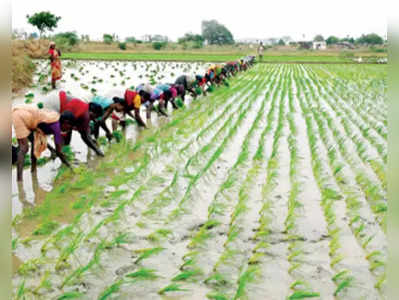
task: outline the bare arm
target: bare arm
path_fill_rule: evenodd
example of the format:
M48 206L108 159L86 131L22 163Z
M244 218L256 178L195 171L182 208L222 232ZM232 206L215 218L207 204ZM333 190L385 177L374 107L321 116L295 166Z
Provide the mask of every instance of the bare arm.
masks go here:
M82 139L88 147L95 151L97 155L102 156L104 156L104 154L99 150L90 137L87 130L83 130L85 131L79 131L80 134Z
M70 164L67 160L64 154L62 153L61 146L60 144L56 144L56 149L54 149L51 145L47 144L47 146L51 152L54 152L67 167L72 168Z
M102 129L106 132L106 136L108 139L109 140L113 139L112 138L112 135L105 122L106 121L100 121L99 125L100 125Z
M147 127L143 120L142 119L140 113L140 109L136 108L134 110L134 117L131 112L132 111L127 111L126 113L131 117L135 119L139 125L140 126L144 127L145 128Z
M103 116L101 120L101 122L105 122L111 115L114 109L112 105L110 105L107 109Z

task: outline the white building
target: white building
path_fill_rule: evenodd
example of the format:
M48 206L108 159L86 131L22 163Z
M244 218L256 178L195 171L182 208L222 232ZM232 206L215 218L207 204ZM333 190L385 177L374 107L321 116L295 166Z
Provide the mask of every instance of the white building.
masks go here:
M327 49L327 45L325 41L314 41L312 45L312 48L315 50L323 50Z

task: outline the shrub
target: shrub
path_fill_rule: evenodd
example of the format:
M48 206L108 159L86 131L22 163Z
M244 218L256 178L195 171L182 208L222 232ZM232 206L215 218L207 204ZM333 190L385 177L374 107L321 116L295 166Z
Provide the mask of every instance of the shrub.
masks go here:
M126 47L126 42L120 42L118 45L119 49L124 50L126 50L127 46Z
M54 36L55 39L62 39L66 41L70 46L74 46L78 44L79 43L79 39L78 35L74 32L65 32L63 33L59 33Z
M57 48L61 50L61 53L70 51L73 47L69 42L69 40L65 37L58 37L54 39L54 40L56 44L56 48Z
M152 45L153 49L157 50L161 50L161 49L166 47L167 43L168 42L153 42Z
M103 40L105 44L111 44L113 41L113 36L109 34L103 34Z

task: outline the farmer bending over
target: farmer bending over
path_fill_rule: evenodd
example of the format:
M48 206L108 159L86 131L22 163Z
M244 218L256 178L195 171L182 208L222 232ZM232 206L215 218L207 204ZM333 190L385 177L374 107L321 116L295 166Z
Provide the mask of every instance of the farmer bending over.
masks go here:
M55 150L56 155L60 158L63 163L70 167L70 166L61 150L62 144L62 140L59 120L61 116L56 112L51 111L44 109L40 109L30 106L22 106L16 107L12 110L12 120L19 147L17 148L13 147L13 160L17 165L17 181L22 181L25 156L29 149L29 140L31 143L31 172L37 172L37 159L46 148L49 147L46 136L50 134L54 136Z
M106 124L106 120L114 111L119 112L124 112L125 109L124 100L119 98L115 97L115 99L111 99L106 97L98 96L94 96L89 105L89 111L90 119L94 124L92 132L95 138L97 139L99 135L99 129L100 127L104 130L109 141L112 139L112 134L108 128ZM105 114L108 117L103 118Z
M90 134L90 125L89 104L81 100L77 99L73 99L61 108L61 116L60 118L61 128L66 134L64 140L65 144L69 145L71 140L72 134L72 130L76 130L79 132L82 139L88 147L95 151L98 156L105 156L97 147L95 142L91 139Z

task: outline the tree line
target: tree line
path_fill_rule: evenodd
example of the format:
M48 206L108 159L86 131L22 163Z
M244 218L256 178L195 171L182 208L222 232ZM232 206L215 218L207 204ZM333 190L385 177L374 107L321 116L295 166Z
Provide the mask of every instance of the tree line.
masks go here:
M202 48L205 43L211 45L227 45L236 44L233 35L226 26L215 20L203 20L201 26L201 34L187 33L178 39L178 44L182 45L183 49L190 48ZM165 47L169 41L169 37L157 34L155 35L145 35L142 40L132 37L127 37L124 41L120 41L118 35L106 33L103 36L103 42L106 44L118 43L120 49L125 50L128 43L136 44L146 42L152 43L154 49L159 50ZM323 35L316 35L313 40L316 41L325 41L327 45L333 45L345 42L358 45L380 45L385 43L384 39L376 33L364 34L357 38L349 37L342 38L332 35L324 39ZM47 11L43 11L31 15L27 15L27 22L37 28L41 37L47 32L51 32L56 28L61 18ZM59 44L65 47L72 47L76 45L81 41L87 42L91 41L89 35L81 35L80 38L76 32L65 32L56 34L51 37ZM270 45L285 45L294 41L288 36L278 39L272 38L268 39ZM31 34L29 38L36 38L38 34Z

